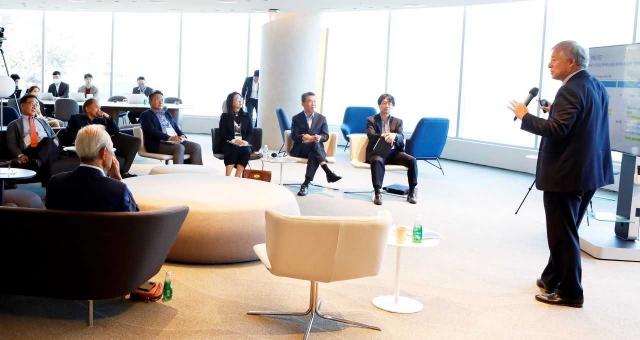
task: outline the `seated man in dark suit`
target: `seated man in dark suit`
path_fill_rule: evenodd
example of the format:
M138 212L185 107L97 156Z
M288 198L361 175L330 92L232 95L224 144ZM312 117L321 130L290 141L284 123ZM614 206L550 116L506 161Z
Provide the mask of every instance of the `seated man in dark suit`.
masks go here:
M146 81L144 77L140 75L137 79L138 86L134 87L131 94L143 94L148 97L154 92L154 89L150 87L146 87ZM141 111L131 111L127 114L131 124L138 124L141 116Z
M55 175L50 180L46 195L46 205L47 209L75 211L117 212L131 212L140 211L131 193L120 175L119 165L114 153L113 146L110 137L103 126L94 124L86 126L78 132L75 142L77 153L83 163L76 170Z
M73 142L79 130L87 125L96 124L104 126L109 134L116 149L116 155L124 158L125 162L120 169L123 178L127 178L137 176L129 173L131 166L140 147L141 142L139 138L132 136L120 133L119 128L114 119L104 112L100 110L100 106L99 101L95 98L91 98L86 100L83 106L84 115L72 115L66 128L67 135Z
M414 157L405 153L404 148L403 123L401 119L390 116L395 103L395 98L389 94L384 94L379 97L378 102L380 113L367 118L366 124L367 128L368 143L366 151L366 160L371 166L371 173L375 196L374 197L374 202L377 206L382 204L381 189L385 173L385 164L401 165L408 168L408 175L409 193L407 197L407 201L413 204L417 204L417 198L415 192L415 188L417 185L417 163ZM392 148L386 157L372 154L375 145L381 138L384 138L384 142L392 144Z
M196 165L202 165L202 159L201 148L198 143L187 141L185 136L174 120L172 115L163 109L164 100L162 92L156 90L149 96L150 104L150 108L142 113L141 118L141 128L143 131L145 147L148 152L173 155L173 164L183 164L185 153L190 155L190 163Z
M36 96L27 94L20 99L21 117L11 122L7 128L7 144L8 148L15 158L13 162L19 167L26 168L36 171L40 177L43 186L46 186L51 173L51 163L60 158L60 143L58 138L49 125L44 119L35 117L39 103Z
M61 73L58 71L54 71L52 75L53 75L53 82L48 88L47 92L52 93L55 99L62 98L69 98L69 85L66 83L61 81Z
M325 117L315 111L316 99L314 92L308 92L301 95L303 110L292 118L292 129L291 134L294 144L290 152L291 156L308 159L305 180L301 186L298 195L305 196L308 194L308 186L313 179L319 166L325 171L329 183L336 182L342 178L331 171L327 165L326 154L323 145L329 138L328 126Z

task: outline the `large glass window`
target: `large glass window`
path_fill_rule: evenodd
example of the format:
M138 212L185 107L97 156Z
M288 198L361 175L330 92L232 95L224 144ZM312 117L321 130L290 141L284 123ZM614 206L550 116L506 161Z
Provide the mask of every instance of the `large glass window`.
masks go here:
M240 92L245 78L247 63L248 14L183 14L182 62L181 95L184 102L196 106L193 110L184 111L187 115L208 115L219 116L222 112L221 107L228 94L234 91ZM206 40L202 35L206 33Z
M540 77L544 0L499 4L468 6L466 12L466 21L461 105L460 110L460 132L459 137L463 138L528 147L535 147L535 135L521 130L518 123L512 122L513 113L506 107L510 100L522 101L532 87L538 87ZM530 110L534 110L535 105L531 103Z
M269 13L261 13L259 14L251 14L250 16L249 49L249 65L248 76L253 75L253 71L259 69L260 65L262 34L262 27L265 23L269 22Z
M324 13L322 18L324 26L329 28L323 105L322 112L327 118L329 124L341 124L347 106L372 106L377 108L377 97L384 92L387 54L388 11L368 11L360 12Z
M55 70L62 72L62 81L70 84L70 92L77 92L78 88L84 84L84 74L89 73L93 76L93 84L99 89L99 97L106 101L110 95L112 13L68 12L48 11L45 15L45 59L43 92L46 92L47 88L52 82L52 74ZM88 26L78 23L89 23Z
M391 12L390 52L388 90L396 99L395 115L403 119L405 131L412 131L421 117L441 117L450 119L449 136L455 136L457 120L461 49L462 45L463 7L398 10Z
M0 26L5 28L4 35L6 39L2 44L5 57L10 74L18 74L21 78L20 83L20 87L24 92L29 86L36 85L42 88L42 29L43 11L11 10L3 9L0 13ZM4 63L2 63L2 69L0 69L0 74L5 75Z
M132 93L132 89L137 86L136 79L140 76L145 76L147 86L163 92L166 98L178 96L179 60L180 14L146 13L114 13L113 90L112 95L124 95ZM206 31L197 33L204 45L208 42L205 38L211 34Z

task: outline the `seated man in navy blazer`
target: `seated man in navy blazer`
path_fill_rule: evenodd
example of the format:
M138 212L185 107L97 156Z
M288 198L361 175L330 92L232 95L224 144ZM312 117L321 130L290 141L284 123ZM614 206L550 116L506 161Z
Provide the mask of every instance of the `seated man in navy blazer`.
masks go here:
M190 155L190 163L196 165L202 165L201 147L198 143L187 141L185 136L171 115L163 109L164 100L162 92L156 90L149 96L150 108L142 113L141 118L141 129L143 130L144 142L144 146L148 152L173 155L173 164L183 164L185 153Z
M330 170L327 165L326 154L323 145L329 138L328 126L325 117L315 111L316 99L314 92L308 92L301 95L303 110L292 118L292 127L291 136L295 144L290 151L291 156L308 159L305 180L301 186L298 195L305 196L308 194L308 186L313 179L319 166L325 171L329 183L336 182L342 178Z
M79 131L75 141L76 151L82 163L76 170L55 175L50 180L46 195L46 205L47 209L74 211L121 212L131 212L140 211L131 193L122 179L119 168L119 164L115 156L113 144L109 135L101 125L88 125Z
M55 99L62 98L69 98L69 85L66 83L61 81L61 73L58 71L54 71L52 74L53 78L53 82L48 88L48 92L52 94Z
M129 173L131 166L140 147L141 142L139 138L120 133L119 128L114 119L100 109L99 101L95 98L89 98L84 102L83 107L84 115L72 115L65 130L68 136L72 141L75 140L77 134L80 129L89 125L95 124L104 126L110 136L116 150L116 155L124 158L124 163L120 169L123 178L127 178L137 176Z

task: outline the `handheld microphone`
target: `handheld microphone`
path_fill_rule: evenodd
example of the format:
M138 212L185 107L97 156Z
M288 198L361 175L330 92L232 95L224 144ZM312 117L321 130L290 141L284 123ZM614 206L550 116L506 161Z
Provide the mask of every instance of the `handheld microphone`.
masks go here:
M538 95L539 90L537 87L533 87L529 92L527 96L523 102L525 106L528 106L529 104L532 100L534 98ZM514 116L514 121L518 120L517 119L517 116Z

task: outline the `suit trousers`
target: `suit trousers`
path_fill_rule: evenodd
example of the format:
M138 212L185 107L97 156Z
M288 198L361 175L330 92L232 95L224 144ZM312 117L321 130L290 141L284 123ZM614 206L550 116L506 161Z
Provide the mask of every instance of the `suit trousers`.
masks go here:
M121 164L120 170L121 174L128 173L130 169L141 144L141 140L136 137L121 133L119 133L111 137L113 144L116 149L116 155L124 158L124 164Z
M51 175L51 164L60 158L61 148L57 145L56 145L53 138L49 137L42 139L36 147L28 147L22 151L29 158L29 162L22 164L18 164L19 167L36 171L41 180L41 182L45 187ZM35 159L39 159L42 163L39 167L32 161Z
M250 157L252 149L251 146L245 146L243 147L231 145L230 143L224 142L222 149L224 156L224 162L225 166L234 165L234 169L238 165L246 168Z
M254 122L254 127L257 127L258 115L258 99L247 98L246 102L246 106L248 114L254 119L253 124ZM253 116L253 111L255 107L255 116Z
M138 124L140 123L140 119L142 112L140 111L129 111L127 115L130 122L130 124Z
M581 254L579 240L578 229L588 206L595 192L595 189L581 193L553 192L544 191L543 197L546 219L548 245L550 252L549 261L542 274L541 279L547 287L555 288L555 292L562 297L574 299L583 299L583 290L581 284L582 271L581 266Z
M162 154L173 155L173 164L184 164L184 155L185 153L190 155L190 164L198 165L202 165L202 157L200 144L186 140L179 144L173 144L161 143L158 147L158 153Z
M321 162L326 162L326 153L323 146L323 143L319 142L311 142L309 143L303 143L295 146L290 152L291 156L296 157L303 158L307 158L307 164L305 177L311 179L312 181L319 166Z
M407 167L408 171L407 175L408 179L408 183L410 187L415 187L417 184L417 162L415 158L406 153L395 150L391 150L385 159L378 155L374 155L370 156L369 160L371 171L372 184L374 186L382 187L385 171L385 164L396 165L401 165Z

